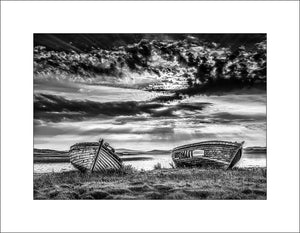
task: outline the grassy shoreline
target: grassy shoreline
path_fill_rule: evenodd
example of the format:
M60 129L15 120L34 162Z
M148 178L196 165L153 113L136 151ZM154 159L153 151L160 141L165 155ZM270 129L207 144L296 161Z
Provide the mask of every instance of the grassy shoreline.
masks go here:
M137 199L141 200L154 199L220 199L266 199L267 187L266 168L236 168L232 170L226 171L219 169L157 169L149 171L138 171L130 167L125 167L124 170L116 172L94 173L82 173L75 171L60 173L34 174L34 200L45 199Z

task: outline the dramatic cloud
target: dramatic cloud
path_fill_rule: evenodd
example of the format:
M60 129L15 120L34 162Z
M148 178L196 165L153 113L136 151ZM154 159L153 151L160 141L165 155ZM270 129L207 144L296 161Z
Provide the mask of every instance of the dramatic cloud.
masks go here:
M207 118L211 119L211 122L218 123L228 123L237 122L235 123L242 122L257 122L266 121L266 116L263 114L246 114L248 115L242 114L234 114L227 112L219 112L221 113L216 113L209 116Z
M70 100L60 96L45 94L34 94L34 115L35 119L40 119L57 122L64 120L81 120L89 118L101 117L104 118L116 116L125 116L147 114L151 117L170 117L175 116L176 111L183 110L192 111L201 110L210 103L182 103L169 105L153 102L137 102L133 101L117 102L108 102L102 103L86 100Z
M89 52L77 51L49 51L49 48L36 46L34 50L34 74L35 80L45 79L64 80L68 80L72 82L78 82L86 84L118 86L152 90L175 90L179 93L191 95L207 92L216 92L255 86L265 90L266 84L266 40L261 37L260 43L252 44L251 49L242 46L233 49L233 46L224 47L212 42L206 42L196 37L184 35L179 40L162 40L158 38L153 40L144 39L138 42L117 47L106 50L99 48L90 50Z
M253 146L258 145L265 146L266 140L266 125L265 112L259 100L254 104L251 100L252 105L247 104L247 97L236 96L239 101L245 103L244 106L236 105L234 101L226 104L216 103L212 97L207 99L211 99L214 103L199 111L197 107L193 112L189 107L188 110L179 110L179 106L189 106L187 102L174 104L168 108L176 108L174 112L175 116L161 117L152 117L148 114L120 116L100 117L79 120L52 122L36 118L34 131L35 137L35 143L41 148L50 146L46 145L55 145L52 149L66 149L74 143L85 141L96 141L102 136L113 145L117 147L147 149L156 148L169 149L181 144L195 142L203 140L229 140L238 141L245 140L247 146ZM246 110L250 107L257 110L249 114ZM190 103L191 107L197 105L198 98L193 100L197 102ZM224 110L228 110L233 113L224 112ZM244 97L244 101L239 100ZM255 109L253 105L257 105Z
M76 100L80 100L84 99L99 102L115 102L127 100L128 101L145 101L156 98L162 95L162 93L150 92L136 89L128 88L121 88L108 86L94 85L67 80L58 80L43 78L45 79L34 79L34 91L36 94L43 93L41 94L57 95L69 99Z
M66 119L74 119L78 120L92 117L96 117L101 115L107 116L130 115L134 115L142 113L146 113L151 114L157 109L163 107L163 104L153 103L146 103L142 104L137 102L132 101L124 102L113 102L101 103L87 100L83 101L77 100L69 100L65 98L59 96L44 94L35 94L34 107L34 117L37 119L44 119L52 121L58 121Z
M247 35L250 45L241 46L241 44L233 46L226 43L220 44L204 41L196 36L182 35L177 38L161 35L152 37L151 36L138 37L133 40L103 47L97 43L101 47L85 48L88 43L84 43L76 49L75 43L69 46L69 41L61 41L62 37L49 37L50 47L41 47L39 43L35 43L34 57L34 143L36 148L67 149L74 143L86 141L96 141L102 136L116 148L138 148L142 150L159 149L170 149L181 144L214 139L239 141L246 140L246 146L266 146L266 42L263 35L252 42L255 35ZM101 39L110 43L104 35L100 35ZM62 44L63 48L56 50L58 44Z

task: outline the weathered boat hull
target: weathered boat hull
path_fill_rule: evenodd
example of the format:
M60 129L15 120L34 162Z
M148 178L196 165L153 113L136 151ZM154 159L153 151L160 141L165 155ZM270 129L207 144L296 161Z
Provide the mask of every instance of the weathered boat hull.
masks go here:
M107 144L102 139L99 143L95 142L82 143L78 143L72 146L69 151L70 161L73 166L81 171L89 171L93 172L96 171L115 170L119 170L122 166L122 160L115 154L113 149Z
M223 163L218 161L215 161L204 158L195 158L191 159L187 159L177 160L173 160L176 167L180 168L183 167L210 167L221 168L225 168L229 165L227 163Z
M230 169L234 167L240 159L242 155L242 146L244 142L240 143L235 142L217 141L206 141L202 142L180 146L173 149L172 154L172 158L174 163L176 167L219 167L227 169ZM203 151L203 154L200 156L194 156L194 151L198 151L196 150Z

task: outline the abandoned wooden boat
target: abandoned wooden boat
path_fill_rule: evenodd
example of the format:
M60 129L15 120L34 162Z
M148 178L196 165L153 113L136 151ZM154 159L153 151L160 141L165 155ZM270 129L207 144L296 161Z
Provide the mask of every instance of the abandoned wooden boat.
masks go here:
M96 171L115 170L119 170L122 166L122 161L116 154L113 148L107 143L102 139L98 142L92 142L78 143L70 147L69 155L70 157L70 161L73 166L81 171L90 171L92 172Z
M216 141L205 141L197 143L190 144L177 147L172 150L172 157L173 161L177 167L206 166L218 167L222 167L228 169L230 169L234 167L240 159L242 155L242 147L245 142L237 143L239 142Z

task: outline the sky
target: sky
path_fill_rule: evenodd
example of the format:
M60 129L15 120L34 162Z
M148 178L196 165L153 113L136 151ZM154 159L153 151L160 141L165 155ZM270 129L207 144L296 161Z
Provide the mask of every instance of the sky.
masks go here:
M51 112L44 115L40 113L34 120L34 140L35 148L42 148L66 150L75 143L87 141L97 141L102 137L116 148L122 148L143 150L162 149L171 149L179 145L205 140L213 140L246 141L245 146L266 146L266 94L252 94L200 95L168 103L158 103L151 100L161 94L139 90L117 87L78 85L62 87L53 90L47 81L48 90L43 90L42 85L35 89L36 101L41 109L46 108L51 108Z
M151 53L147 49L148 43L124 46L116 51L100 50L96 53L88 53L45 51L35 47L34 66L34 148L46 149L67 150L74 144L80 142L98 141L102 137L115 148L135 149L147 151L157 149L168 150L184 144L207 140L245 141L245 146L266 146L266 95L265 91L253 89L244 89L237 91L224 91L220 93L198 93L168 100L163 99L173 96L175 91L187 88L187 77L194 77L197 71L197 63L194 68L194 61L181 63L173 53L178 52L182 60L186 54L194 56L207 56L210 63L214 66L214 56L222 56L229 51L225 48L213 46L205 49L194 42L194 38L192 43L184 41L179 43L164 41L151 44ZM243 56L227 63L241 62L246 57L249 61L247 65L250 70L255 68L260 61L253 62L253 54L246 51ZM168 48L168 55L164 52Z

